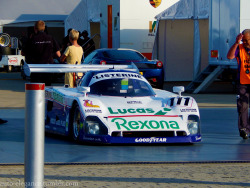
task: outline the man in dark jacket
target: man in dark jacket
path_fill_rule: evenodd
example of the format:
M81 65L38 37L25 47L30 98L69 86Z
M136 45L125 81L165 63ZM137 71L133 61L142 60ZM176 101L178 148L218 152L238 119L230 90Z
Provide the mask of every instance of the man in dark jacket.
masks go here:
M41 20L40 20L35 23L34 28L34 34L31 35L27 42L27 44L22 51L24 56L25 54L26 62L29 64L53 64L54 62L54 58L55 56L59 58L61 55L60 51L60 47L54 38L50 35L46 34L45 29L45 22ZM31 81L35 81L35 82L43 80L47 86L51 84L51 75L47 74L33 73L31 76Z

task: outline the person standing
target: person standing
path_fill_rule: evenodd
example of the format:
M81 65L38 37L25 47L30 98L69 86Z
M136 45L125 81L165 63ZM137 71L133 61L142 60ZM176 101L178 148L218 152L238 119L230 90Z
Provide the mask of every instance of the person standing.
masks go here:
M61 53L65 53L64 52L68 46L72 45L71 44L69 40L69 34L72 29L73 28L69 28L67 32L67 35L63 38L62 42L62 46Z
M65 60L67 64L81 64L81 62L83 55L83 50L81 46L77 43L77 41L79 37L79 32L74 29L72 29L69 34L69 38L70 42L72 45L67 47L65 51L62 55L60 59L61 62L65 62ZM67 85L72 88L74 87L74 82L73 73L65 73L65 85Z
M27 44L24 48L22 52L25 57L27 63L30 64L53 64L54 62L54 58L55 56L59 58L61 55L60 51L60 47L59 45L54 38L50 35L46 34L45 29L45 22L41 20L35 22L34 29L34 34L28 39ZM40 81L44 81L46 85L51 85L51 75L49 74L33 73L31 76L31 80L35 82Z
M88 33L85 29L82 33L83 38L84 38L81 45L84 51L84 58L88 56L91 52L95 50L95 44L93 40L94 39L92 39L88 37Z
M238 63L238 71L237 82L238 80L237 89L237 99L238 121L238 127L240 136L244 139L246 139L249 137L250 127L248 110L249 112L249 106L250 84L250 29L246 29L241 33L237 35L235 43L232 45L228 52L227 57L228 59L232 59L236 58ZM242 45L241 43L242 40Z

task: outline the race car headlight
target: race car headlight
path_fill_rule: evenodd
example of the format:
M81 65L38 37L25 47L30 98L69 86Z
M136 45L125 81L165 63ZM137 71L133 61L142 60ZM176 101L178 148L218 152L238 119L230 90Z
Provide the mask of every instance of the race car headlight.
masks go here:
M198 134L200 133L199 118L197 115L192 115L188 116L188 129L191 135Z
M99 124L98 122L91 121L87 121L89 122L86 122L86 130L87 134L93 134L98 135L100 133L100 129Z
M85 134L100 135L106 135L108 134L108 130L107 128L98 117L94 116L88 116L87 118L86 116L85 123Z

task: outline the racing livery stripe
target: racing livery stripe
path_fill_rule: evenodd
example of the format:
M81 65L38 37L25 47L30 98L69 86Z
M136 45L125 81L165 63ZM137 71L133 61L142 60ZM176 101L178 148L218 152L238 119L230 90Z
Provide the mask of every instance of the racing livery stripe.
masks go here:
M108 118L116 118L131 117L157 117L155 116L160 117L181 117L181 115L127 115L123 116L108 116Z
M189 97L183 97L175 98L177 97L173 97L169 99L170 103L170 107L179 106L185 106L192 107L193 105L193 100ZM191 100L191 104L190 102Z
M188 106L190 98L186 98L184 105L187 106Z

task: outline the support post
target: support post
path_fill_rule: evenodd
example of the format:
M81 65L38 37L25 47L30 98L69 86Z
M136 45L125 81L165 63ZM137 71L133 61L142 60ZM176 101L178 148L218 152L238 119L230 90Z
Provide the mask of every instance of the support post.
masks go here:
M26 96L25 129L25 187L30 187L41 188L45 186L43 186L44 178L44 128L45 122L44 124L45 110L45 84L41 83L27 83L25 86Z

